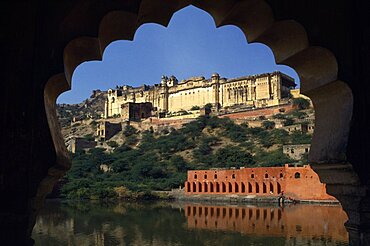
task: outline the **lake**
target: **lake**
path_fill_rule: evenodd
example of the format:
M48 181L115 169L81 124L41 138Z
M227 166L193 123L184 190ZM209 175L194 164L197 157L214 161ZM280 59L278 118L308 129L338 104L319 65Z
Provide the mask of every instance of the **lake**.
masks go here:
M110 203L84 201L78 202L48 201L38 217L32 235L36 245L138 245L142 246L151 245L155 246L176 245L291 245L348 245L348 234L343 224L347 220L347 216L339 205L315 205L293 204L282 207L275 205L241 205L175 202L132 202Z

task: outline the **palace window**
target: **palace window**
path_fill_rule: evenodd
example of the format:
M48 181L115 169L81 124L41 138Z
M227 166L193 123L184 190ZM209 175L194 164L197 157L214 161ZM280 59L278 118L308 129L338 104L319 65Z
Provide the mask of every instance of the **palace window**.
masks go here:
M300 173L298 172L296 172L294 176L296 178L294 179L299 179L300 177Z
M194 179L197 179L197 174L195 174L194 177Z

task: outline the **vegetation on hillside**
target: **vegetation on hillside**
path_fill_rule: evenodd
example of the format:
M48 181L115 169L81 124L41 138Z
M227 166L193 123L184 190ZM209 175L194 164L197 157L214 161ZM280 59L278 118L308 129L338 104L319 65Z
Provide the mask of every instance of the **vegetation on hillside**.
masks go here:
M185 125L180 130L170 129L168 131L156 132L152 130L141 132L132 127L126 128L122 134L125 139L124 144L120 145L112 141L108 144L115 149L110 154L101 148L92 149L87 152L78 152L73 155L73 165L66 177L67 183L63 186L62 193L66 198L87 198L92 199L113 198L124 192L140 192L147 194L153 190L169 190L183 185L186 179L186 170L199 169L268 166L279 166L293 161L282 153L282 144L297 144L310 143L311 137L305 133L297 132L290 134L282 129L275 129L271 122L265 120L263 127L249 128L247 124L237 125L228 118L206 117L201 117ZM100 169L101 165L105 165L110 169L104 172Z

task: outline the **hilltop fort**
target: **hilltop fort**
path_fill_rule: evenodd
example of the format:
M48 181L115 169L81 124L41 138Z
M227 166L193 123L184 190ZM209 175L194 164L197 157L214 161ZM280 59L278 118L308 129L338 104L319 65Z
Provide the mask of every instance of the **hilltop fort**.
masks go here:
M249 109L254 109L281 105L286 104L290 95L290 90L296 86L294 79L280 72L274 72L228 79L222 78L216 73L212 74L211 78L207 79L204 77L193 77L179 82L175 76L168 77L162 76L161 83L152 85L153 86L145 85L138 87L134 87L126 85L122 86L118 86L114 89L108 89L104 109L104 118L109 118L118 116L128 120L132 119L136 120L153 116L157 116L161 118L169 116L177 112L185 111L197 108L202 108L207 104L212 105L212 109L217 112L221 110L232 106L239 105Z

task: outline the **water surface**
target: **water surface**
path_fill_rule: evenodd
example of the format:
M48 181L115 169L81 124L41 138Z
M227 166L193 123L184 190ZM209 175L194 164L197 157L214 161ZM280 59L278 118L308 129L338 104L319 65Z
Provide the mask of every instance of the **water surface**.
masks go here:
M348 245L348 235L343 224L348 219L340 206L298 205L286 206L282 208L277 206L229 205L222 204L218 205L202 203L171 203L167 202L137 203L120 203L116 204L84 202L72 203L49 201L38 217L33 233L33 237L36 241L35 245L159 245L246 245Z

